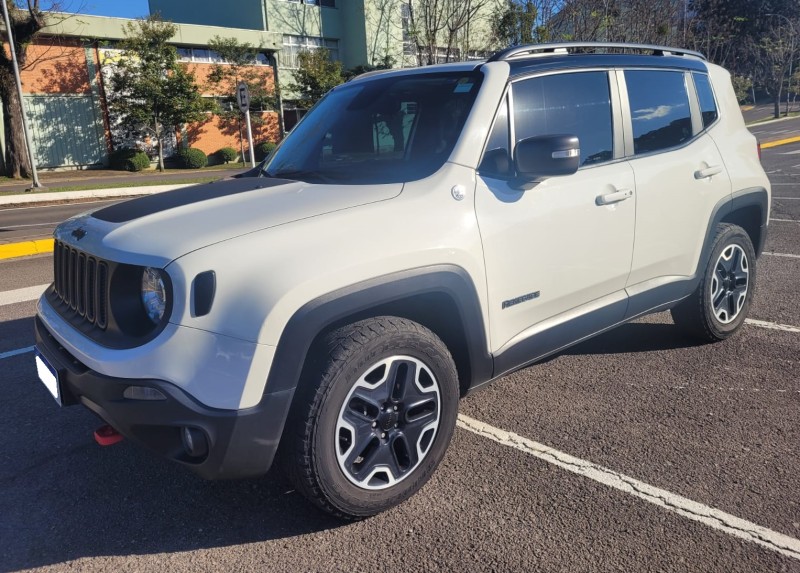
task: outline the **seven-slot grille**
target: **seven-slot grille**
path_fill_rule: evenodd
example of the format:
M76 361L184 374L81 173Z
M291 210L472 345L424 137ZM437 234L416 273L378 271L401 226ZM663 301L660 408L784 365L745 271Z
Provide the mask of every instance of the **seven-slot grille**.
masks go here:
M73 312L100 329L105 329L107 325L108 311L108 300L107 296L109 268L106 262L70 247L60 241L56 241L54 247L54 283L56 296Z

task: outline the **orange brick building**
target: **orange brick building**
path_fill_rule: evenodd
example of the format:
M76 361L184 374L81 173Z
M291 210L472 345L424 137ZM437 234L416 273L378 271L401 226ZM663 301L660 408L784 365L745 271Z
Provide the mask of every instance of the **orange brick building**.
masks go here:
M42 35L29 47L27 64L21 74L26 109L36 150L37 165L41 168L82 168L106 163L110 152L119 147L139 147L154 157L157 153L149 139L126 132L118 124L106 105L109 69L121 53L114 44L124 38L125 19L79 15L48 26ZM215 65L227 65L206 46L213 37L232 37L259 47L259 56L251 68L269 92L275 85L275 54L280 44L280 36L268 32L190 25L178 25L178 32L173 39L181 60L194 75L204 97L223 98L232 94L232 86L213 86L207 77ZM246 130L234 113L221 115L208 115L207 121L178 127L172 141L165 145L165 156L170 156L181 146L197 147L210 156L224 146L247 151ZM282 133L277 110L251 110L254 142L277 141Z

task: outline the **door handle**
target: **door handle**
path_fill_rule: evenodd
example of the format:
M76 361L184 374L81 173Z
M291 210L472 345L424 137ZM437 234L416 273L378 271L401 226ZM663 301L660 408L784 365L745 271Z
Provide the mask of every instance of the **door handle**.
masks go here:
M596 199L597 206L608 205L622 201L623 201L633 196L633 191L630 189L621 189L608 194L598 196Z
M703 179L709 178L722 172L723 170L722 165L713 165L715 166L710 166L704 169L697 170L694 174L694 178L698 180Z

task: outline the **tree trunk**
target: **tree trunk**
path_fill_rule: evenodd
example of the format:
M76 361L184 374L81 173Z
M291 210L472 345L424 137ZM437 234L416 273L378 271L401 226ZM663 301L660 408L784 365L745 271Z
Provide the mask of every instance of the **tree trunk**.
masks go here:
M0 66L0 99L2 99L2 109L4 120L6 152L5 156L6 174L16 179L21 178L29 178L31 174L31 166L24 135L24 131L20 111L20 103L13 72L4 66Z
M774 97L774 118L776 119L780 118L780 105L781 91L778 91Z

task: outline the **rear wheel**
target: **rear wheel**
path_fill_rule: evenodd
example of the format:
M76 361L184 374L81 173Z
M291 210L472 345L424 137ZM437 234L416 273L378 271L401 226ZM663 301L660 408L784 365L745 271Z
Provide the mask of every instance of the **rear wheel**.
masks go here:
M741 327L747 316L754 291L756 271L756 258L752 243L747 233L740 227L730 224L719 224L702 279L696 291L671 311L676 324L693 337L708 341L719 341L729 337Z
M398 504L412 495L427 482L444 455L455 425L459 393L455 365L444 343L429 330L414 322L394 317L378 317L354 323L330 333L317 351L320 368L298 390L284 441L284 465L296 488L322 509L340 517L354 519L372 515Z

